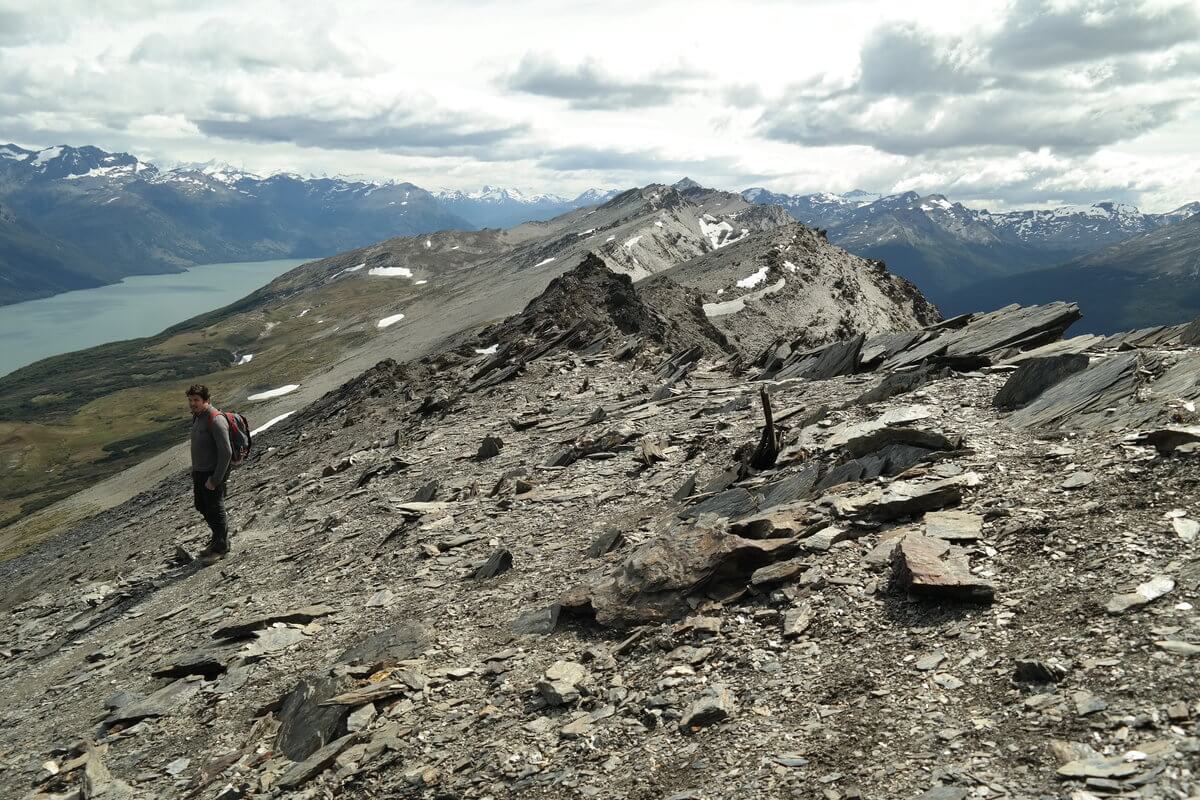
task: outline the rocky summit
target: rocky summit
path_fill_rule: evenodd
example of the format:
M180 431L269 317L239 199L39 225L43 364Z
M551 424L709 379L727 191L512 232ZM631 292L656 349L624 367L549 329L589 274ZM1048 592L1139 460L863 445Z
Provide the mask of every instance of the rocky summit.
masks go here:
M1080 312L1068 302L941 319L914 288L875 265L826 254L815 232L771 225L757 232L713 216L706 259L636 282L586 254L516 315L450 339L415 361L384 360L259 435L254 453L232 478L233 554L208 568L192 560L205 538L182 473L0 565L0 796L44 798L759 798L1189 797L1200 793L1200 701L1195 674L1200 648L1200 506L1195 499L1200 362L1194 325L1063 339ZM741 238L768 243L739 255Z

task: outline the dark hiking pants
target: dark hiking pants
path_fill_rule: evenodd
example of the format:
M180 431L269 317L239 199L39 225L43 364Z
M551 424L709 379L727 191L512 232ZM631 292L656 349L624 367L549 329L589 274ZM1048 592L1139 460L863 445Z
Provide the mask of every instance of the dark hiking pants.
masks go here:
M217 552L227 552L229 547L226 510L224 503L226 483L222 483L218 490L210 490L204 484L213 474L212 470L192 472L195 508L202 514L212 533L210 547Z

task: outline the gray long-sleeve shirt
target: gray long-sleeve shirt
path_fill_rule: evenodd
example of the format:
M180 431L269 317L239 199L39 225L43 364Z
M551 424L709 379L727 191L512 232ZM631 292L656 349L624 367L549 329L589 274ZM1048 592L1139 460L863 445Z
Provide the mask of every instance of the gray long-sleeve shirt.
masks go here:
M193 416L191 431L191 454L192 472L213 472L212 480L215 485L220 486L227 476L232 456L232 450L229 439L227 419L215 408L210 405L205 411Z

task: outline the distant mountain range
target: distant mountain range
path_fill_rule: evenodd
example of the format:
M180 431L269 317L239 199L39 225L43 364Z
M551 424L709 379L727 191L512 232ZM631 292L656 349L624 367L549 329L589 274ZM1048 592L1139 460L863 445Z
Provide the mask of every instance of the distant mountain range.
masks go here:
M1171 225L1200 212L1200 201L1164 214L1144 214L1132 206L1108 202L1089 206L1066 206L1054 209L996 213L968 208L939 194L922 196L913 191L884 197L857 190L846 194L783 195L755 187L741 193L750 202L783 206L795 219L828 232L829 240L858 255L885 261L893 271L915 282L929 298L941 306L965 287L987 280L997 279L1056 265L1121 241Z
M1200 215L1194 214L1175 224L1164 226L1054 267L980 282L962 288L947 297L942 310L951 314L974 310L991 310L1013 302L1038 302L1066 298L1078 302L1085 316L1072 330L1078 333L1102 333L1182 323L1196 318L1200 311Z
M552 194L540 194L526 195L518 190L485 185L480 191L467 193L457 190L442 190L433 194L448 211L461 217L479 228L505 228L514 226L526 221L550 219L578 208L600 204L619 194L619 190L590 189L573 198Z
M450 229L465 230L555 216L573 208L602 201L614 193L592 190L573 200L544 195L526 197L510 190L491 190L453 198L447 193L439 196L407 182L303 177L287 173L261 177L215 161L163 169L127 153L110 153L95 147L56 146L36 151L0 144L0 202L6 210L0 225L0 305L116 281L127 275L172 272L200 263L322 256L391 238Z
M278 174L262 177L219 162L180 164L166 170L129 154L62 145L36 151L0 144L0 305L113 282L127 275L178 271L197 263L322 256L393 238L439 231L509 228L528 221L546 221L578 209L603 204L619 194L618 190L590 189L574 197L524 193L512 188L485 185L480 191L427 190L407 182ZM1082 300L1086 325L1107 331L1153 321L1152 314L1162 310L1175 322L1184 309L1200 310L1200 303L1147 298L1138 314L1127 310L1140 301L1141 286L1161 275L1179 275L1173 249L1137 243L1157 232L1169 230L1200 212L1200 201L1164 214L1146 214L1131 206L1115 203L996 213L969 208L942 195L911 192L884 196L863 191L787 195L753 187L740 193L750 205L779 205L794 219L827 232L829 240L858 256L884 261L891 270L917 284L927 297L950 313L1010 302L1040 303L1058 298L1061 281L1100 275L1096 268L1080 273L1089 255L1124 242L1142 249L1135 269L1126 258L1120 267L1108 262L1100 269L1122 276L1123 308L1070 294ZM681 193L703 188L686 177L672 186ZM1161 269L1150 259L1168 259Z

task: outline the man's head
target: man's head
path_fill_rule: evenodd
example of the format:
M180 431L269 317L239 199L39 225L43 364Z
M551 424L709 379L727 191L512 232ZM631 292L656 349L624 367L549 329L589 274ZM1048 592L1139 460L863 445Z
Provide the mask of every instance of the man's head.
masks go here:
M210 394L208 388L204 385L200 384L196 384L191 386L187 389L186 394L190 411L194 414L199 414L208 406Z

